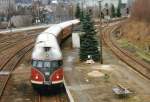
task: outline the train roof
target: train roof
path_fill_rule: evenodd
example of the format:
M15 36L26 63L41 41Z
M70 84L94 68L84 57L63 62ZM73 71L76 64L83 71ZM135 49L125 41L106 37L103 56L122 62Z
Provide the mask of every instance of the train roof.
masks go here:
M59 26L63 29L72 25L74 24L70 21L66 22L64 22L57 25Z
M62 55L59 45L57 41L57 37L60 32L65 28L72 25L77 24L81 21L77 20L71 20L73 21L69 21L54 25L51 27L47 29L39 35L38 35L35 45L32 55L32 59L35 60L33 59L38 60L58 60L62 59ZM47 50L46 52L46 48L49 48L48 52Z
M53 35L45 33L43 33L39 35L36 42L32 55L32 59L37 60L58 60L62 59L62 54L59 47L56 37ZM47 48L45 47L50 48L48 52L46 52L44 48Z
M52 34L56 36L62 31L62 28L60 26L59 27L57 23L56 25L54 25L47 29L42 33L45 33Z
M77 24L80 23L80 20L76 19L76 20L69 21L73 24Z
M54 35L48 34L43 32L43 33L38 36L36 42L36 46L43 46L48 47L52 47L56 44L57 40L56 42L56 37Z
M65 28L72 25L77 24L80 22L80 21L76 19L77 20L73 20L65 22L58 24L52 26L44 31L44 33L47 33L52 34L56 36L58 36L59 33Z

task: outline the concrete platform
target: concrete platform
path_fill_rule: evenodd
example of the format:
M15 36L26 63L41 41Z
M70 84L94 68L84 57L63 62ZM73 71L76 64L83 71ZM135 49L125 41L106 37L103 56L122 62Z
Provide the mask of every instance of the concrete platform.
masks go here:
M65 48L63 51L64 59L64 68L65 72L64 73L65 85L71 102L150 102L150 91L149 87L150 83L149 81L145 80L135 72L126 65L117 59L116 59L114 55L110 55L111 52L106 53L105 51L104 56L106 65L102 65L98 63L93 64L89 64L81 63L78 60L78 50L76 49L73 50L69 48ZM133 90L134 94L127 98L120 99L112 92L112 88L116 86L117 84L121 84L122 85L128 89Z

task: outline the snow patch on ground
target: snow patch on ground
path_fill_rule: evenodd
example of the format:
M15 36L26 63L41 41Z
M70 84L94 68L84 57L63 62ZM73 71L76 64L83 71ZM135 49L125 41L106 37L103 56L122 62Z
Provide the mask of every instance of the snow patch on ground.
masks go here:
M97 66L95 68L95 66L91 68L94 69L101 70L110 71L114 70L111 65L100 65L102 66Z
M74 57L70 56L67 58L67 62L72 62L74 59Z
M97 71L91 71L93 72L89 72L88 75L88 76L95 77L103 77L104 75L104 73Z

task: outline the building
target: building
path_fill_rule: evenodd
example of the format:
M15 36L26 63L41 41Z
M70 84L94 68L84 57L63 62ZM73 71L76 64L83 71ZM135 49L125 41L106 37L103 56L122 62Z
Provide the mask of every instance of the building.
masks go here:
M0 0L0 15L8 15L9 13L13 13L15 10L15 0Z
M117 10L119 3L118 5L119 1L120 0L104 0L101 2L102 8L103 12L104 10L104 15L109 16L107 15L111 15L111 7L113 4L116 9ZM128 0L121 0L121 12L122 16L127 16L128 2Z

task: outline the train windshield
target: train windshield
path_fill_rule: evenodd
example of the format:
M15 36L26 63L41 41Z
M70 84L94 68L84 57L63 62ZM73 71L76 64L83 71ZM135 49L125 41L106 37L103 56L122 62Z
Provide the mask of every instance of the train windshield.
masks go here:
M43 68L43 61L38 61L37 63L37 67L41 68L42 66Z
M52 68L58 67L59 65L58 66L58 61L54 61L51 63L52 65L51 64Z
M32 66L35 67L36 67L37 61L32 60L34 61L32 61Z
M62 64L62 61L44 61L34 60L32 61L32 65L33 67L42 68L56 68L60 66L62 66L63 62Z
M49 62L44 62L44 67L46 68L51 67L51 63Z

